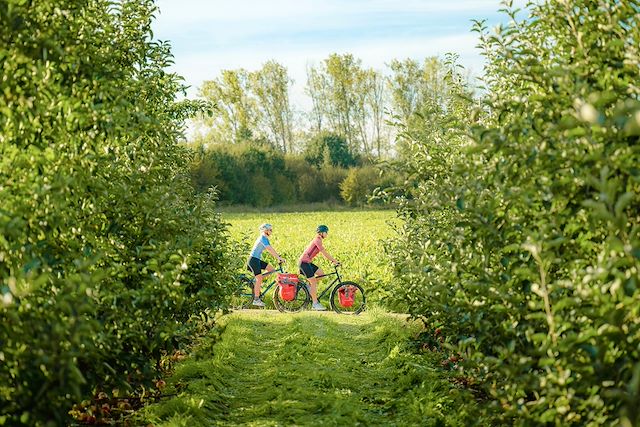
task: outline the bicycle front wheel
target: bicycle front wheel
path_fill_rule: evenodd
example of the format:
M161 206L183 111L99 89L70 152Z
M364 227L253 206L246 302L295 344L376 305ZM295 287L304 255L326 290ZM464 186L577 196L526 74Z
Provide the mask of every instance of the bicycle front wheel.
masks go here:
M364 310L366 301L365 293L362 287L354 282L346 281L347 282L342 282L335 286L330 295L330 300L331 308L336 312L342 314L347 314L356 315Z
M288 301L281 298L279 286L278 285L273 293L273 302L276 308L281 312L298 312L303 310L310 302L311 298L308 290L305 284L299 282L296 287L296 291L294 299Z

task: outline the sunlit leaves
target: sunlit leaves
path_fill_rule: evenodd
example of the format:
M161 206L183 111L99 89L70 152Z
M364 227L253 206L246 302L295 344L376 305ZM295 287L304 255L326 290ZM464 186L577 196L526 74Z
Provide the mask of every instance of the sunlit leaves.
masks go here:
M445 132L444 156L434 157L437 132L425 132L411 144L417 181L402 206L407 223L394 246L398 277L406 287L411 313L449 330L451 343L467 353L470 371L481 377L510 424L602 425L620 421L630 426L638 422L636 379L640 335L637 288L640 265L635 255L640 247L640 196L638 134L638 47L640 43L638 1L572 2L532 2L521 13L505 9L513 21L489 32L481 21L476 24L487 59L481 108L470 121L459 120L459 129L473 136L472 150L460 150L455 130ZM430 267L421 275L408 275L414 264ZM509 352L499 350L508 342L513 344Z
M213 202L209 196L195 196L187 172L190 154L178 145L184 118L202 108L200 103L175 102L176 93L184 90L180 78L163 70L171 61L168 43L151 41L150 20L155 8L152 1L65 1L13 2L0 4L1 75L0 98L0 335L3 362L0 366L0 421L13 425L67 424L69 406L99 388L110 391L110 387L137 387L152 380L160 355L192 336L191 315L224 305L227 256L225 230L212 210Z

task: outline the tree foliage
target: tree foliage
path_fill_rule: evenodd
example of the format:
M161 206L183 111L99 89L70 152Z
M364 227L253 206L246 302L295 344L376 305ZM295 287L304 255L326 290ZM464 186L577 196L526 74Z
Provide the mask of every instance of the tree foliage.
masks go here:
M268 61L258 70L250 72L244 69L230 70L223 70L220 76L213 80L205 81L200 89L200 97L214 105L213 114L201 116L197 121L204 130L204 135L200 139L204 141L214 141L220 144L242 144L258 141L270 143L285 153L294 149L293 132L293 113L289 98L289 90L292 82L285 67L274 61Z
M292 152L294 148L293 135L293 114L289 99L289 88L292 81L288 76L287 69L283 66L274 61L267 61L260 70L249 74L250 88L256 99L260 118L263 125L263 134L285 153Z
M369 80L376 73L372 69L368 72L362 68L361 60L354 58L352 54L332 54L315 68L311 68L308 72L307 91L313 101L313 107L312 116L316 118L319 131L329 131L344 137L353 153L371 154L369 131L367 127L370 116L366 101L372 102L379 98L368 98Z
M640 318L638 310L640 275L640 185L638 140L640 112L639 91L640 2L630 1L550 1L528 4L524 20L508 7L510 23L489 34L481 22L477 26L488 63L485 72L485 93L478 107L449 108L405 129L413 172L400 211L405 221L391 252L407 309L433 329L440 326L448 339L447 347L464 357L462 373L474 376L494 402L504 422L517 425L636 425L640 420L637 403L640 395Z
M168 44L152 40L150 26L155 9L152 1L46 0L0 2L0 55L3 78L0 82L0 373L0 425L66 425L70 406L93 391L134 388L152 381L161 355L190 339L193 325L188 319L208 308L224 307L228 259L225 229L214 212L211 196L195 194L188 177L189 152L178 145L185 117L202 107L198 103L174 101L183 88L179 77L164 70L172 62Z
M236 70L223 70L220 77L209 81L205 81L200 89L200 97L214 105L215 114L204 116L203 121L207 128L207 133L215 139L225 143L238 143L248 141L256 132L256 118L257 105L254 98L249 94L249 73L243 69Z
M346 140L338 135L329 133L320 133L307 142L304 153L305 160L316 167L320 167L324 165L347 167L355 166L358 159L350 150Z
M393 60L386 71L364 68L361 60L350 54L332 54L319 64L308 68L305 92L311 99L311 109L304 124L290 101L291 80L285 67L273 60L265 63L257 70L223 70L217 78L205 82L200 89L201 97L215 106L215 114L197 119L200 129L193 142L221 144L268 143L285 153L300 153L310 149L307 145L328 132L346 140L350 153L366 159L383 159L395 154L402 156L406 153L401 145L395 146L395 129L387 124L391 121L419 120L428 109L443 103L448 94L448 88L444 78L445 68L441 59L434 57L426 58L422 63L413 59Z

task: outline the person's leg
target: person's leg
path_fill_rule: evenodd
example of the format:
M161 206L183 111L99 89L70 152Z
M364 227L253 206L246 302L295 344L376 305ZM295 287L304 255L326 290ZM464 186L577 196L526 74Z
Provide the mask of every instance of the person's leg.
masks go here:
M268 273L274 270L274 268L264 261L260 260L258 267L260 270L261 274L256 275L256 280L254 286L254 299L259 299L260 297L263 280L263 275L262 271L266 269Z
M311 278L309 278L310 286L310 293L312 298L312 302L315 304L318 303L317 291L317 287L320 279L316 276L320 276L324 275L324 272L319 268L315 271L315 276Z
M262 274L259 274L255 276L254 290L254 299L259 299L260 297L261 289L263 278Z
M319 302L317 294L318 292L318 285L320 278L317 276L322 276L325 274L324 273L321 269L317 268L315 275L313 279L315 283L312 287L312 309L317 310L323 311L327 309Z
M254 295L254 299L259 298L262 282L262 274L261 263L262 261L254 257L251 257L248 262L247 269L253 273L254 277L254 285L253 289Z
M300 266L300 270L302 274L306 277L309 283L309 292L311 296L312 300L312 309L317 310L327 310L318 301L317 290L318 280L317 275L321 275L325 274L315 265L311 263L302 263Z
M312 278L308 278L309 284L309 289L312 300L314 304L318 302L317 297L317 287L318 279L314 277L310 277Z

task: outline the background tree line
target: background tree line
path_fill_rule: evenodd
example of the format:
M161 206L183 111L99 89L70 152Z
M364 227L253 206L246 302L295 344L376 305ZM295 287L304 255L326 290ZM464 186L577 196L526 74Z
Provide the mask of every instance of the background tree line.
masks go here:
M450 92L445 77L446 67L442 60L432 57L421 62L413 59L394 60L389 63L387 73L363 67L362 62L350 54L333 54L319 64L308 67L305 91L311 101L311 110L303 113L293 106L290 99L292 81L285 67L274 61L266 62L259 71L225 70L214 80L206 81L200 89L200 96L214 106L213 114L201 117L197 122L199 130L191 141L200 153L193 166L193 175L202 190L214 185L218 188L221 202L267 206L265 205L317 201L343 201L352 204L365 204L372 189L397 182L398 174L375 165L381 161L406 155L402 143L396 143L396 123L407 123L422 117L436 104L442 104ZM262 163L255 153L262 153L264 159L279 159L276 164ZM257 184L249 189L242 185L248 179Z
M263 207L267 206L306 203L345 203L355 207L373 203L382 204L382 200L372 201L371 196L376 188L398 185L400 174L390 171L383 173L376 165L364 162L350 153L344 139L334 134L322 134L310 141L305 152L299 155L285 154L269 145L247 142L230 146L216 145L206 148L199 146L192 167L192 179L196 188L204 192L214 185L221 203L247 205Z

